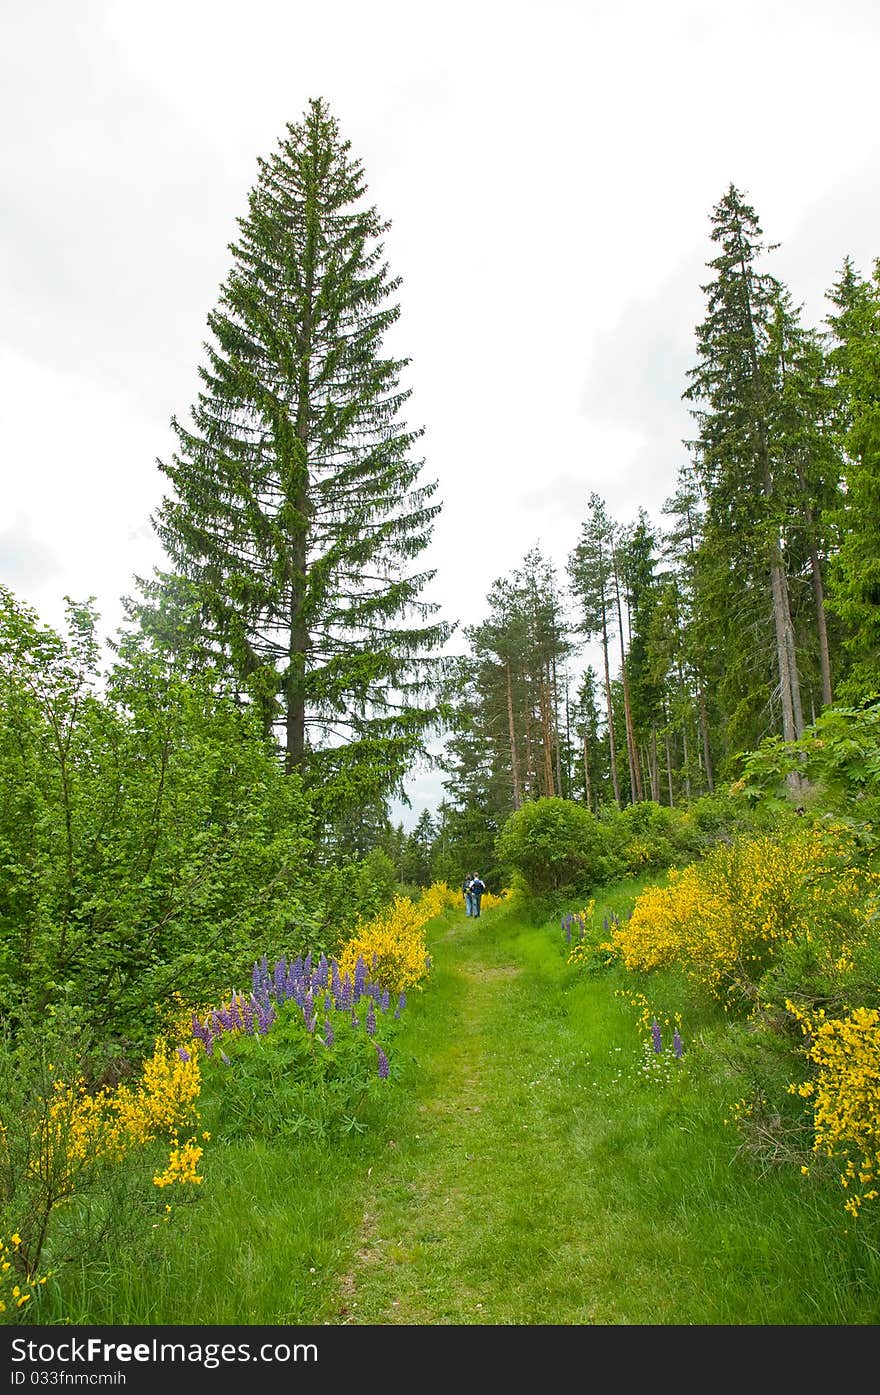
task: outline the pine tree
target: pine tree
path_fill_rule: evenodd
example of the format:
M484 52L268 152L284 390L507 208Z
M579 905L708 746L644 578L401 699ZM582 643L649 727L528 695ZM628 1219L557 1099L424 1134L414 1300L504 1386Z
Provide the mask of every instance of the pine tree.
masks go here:
M850 670L840 690L847 698L858 699L880 693L880 258L876 259L870 279L859 277L848 260L830 297L838 313L828 318L836 340L832 355L838 394L838 421L843 448L846 492L836 518L841 543L831 562L831 606L847 627L844 643L850 658Z
M833 428L833 393L828 359L820 334L804 325L787 289L780 285L770 328L768 351L778 401L774 446L776 475L786 480L791 502L787 530L788 574L796 588L799 579L804 581L804 633L799 648L807 661L818 662L818 682L823 706L833 701L831 641L826 610L826 576L831 537L825 518L840 506L841 457L835 443Z
M572 593L580 608L579 631L587 638L598 636L602 646L607 729L610 746L610 765L614 802L619 806L621 802L619 775L617 767L617 741L609 655L610 643L614 633L612 616L614 523L608 515L604 501L594 491L588 498L589 517L582 525L580 538L569 559L568 572Z
M299 124L289 124L272 157L258 162L259 176L231 251L233 265L208 322L212 336L190 427L172 419L179 446L170 463L159 463L175 490L160 506L154 525L175 569L197 591L205 635L218 653L227 656L249 700L257 704L267 731L276 731L287 771L301 771L311 787L350 803L393 793L425 744L438 713L427 699L449 627L430 617L438 609L420 598L433 573L410 570L428 543L439 504L431 502L437 483L418 483L423 462L412 455L422 430L409 428L399 417L410 392L400 382L409 360L383 356L383 341L400 315L381 240L388 226L367 203L363 170L323 100L314 99Z
M776 447L778 421L774 359L767 354L771 323L781 292L779 280L757 269L757 261L765 249L757 216L732 183L713 212L711 237L721 250L709 263L716 276L703 289L707 296L707 315L696 331L699 361L690 372L691 384L683 396L697 404L692 412L699 426L699 438L691 443L707 503L705 546L712 550L720 582L723 568L742 596L769 582L777 680L784 739L795 740L802 734L804 723L784 545L784 524L788 499L785 480L780 477ZM733 594L727 595L727 618L733 613Z
M699 732L707 790L710 794L714 788L714 761L711 747L707 692L711 689L717 695L719 648L716 627L705 623L699 605L701 566L705 553L701 546L705 527L704 502L698 479L689 463L680 468L677 491L663 505L663 513L674 520L663 536L664 559L671 565L666 587L666 609L670 620L664 635L655 639L655 649L665 648L667 656L666 671L675 675L674 689L667 702L667 708L681 741L684 794L690 799L692 770L687 729L692 719Z

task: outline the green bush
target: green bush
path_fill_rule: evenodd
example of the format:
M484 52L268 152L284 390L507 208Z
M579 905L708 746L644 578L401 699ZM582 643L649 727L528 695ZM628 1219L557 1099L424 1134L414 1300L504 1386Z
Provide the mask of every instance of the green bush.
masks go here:
M498 834L497 849L499 859L521 878L528 893L539 896L568 889L585 891L607 878L614 869L607 832L593 813L575 802L558 797L547 797L526 803L509 817Z
M257 953L287 951L314 915L312 880L314 841L311 806L298 778L286 775L252 708L243 708L212 672L193 674L134 635L121 640L110 672L101 675L95 616L89 607L69 606L67 639L40 624L35 613L0 588L0 1003L23 998L36 1015L53 1006L79 1006L96 1041L111 1044L121 1060L151 1047L157 1009L175 994L196 1001L249 970Z
M684 860L691 849L688 845L692 841L696 853L696 843L689 831L685 815L680 811L648 800L629 805L622 809L611 808L603 819L607 829L610 848L626 875L637 875L644 871L665 869L677 861Z

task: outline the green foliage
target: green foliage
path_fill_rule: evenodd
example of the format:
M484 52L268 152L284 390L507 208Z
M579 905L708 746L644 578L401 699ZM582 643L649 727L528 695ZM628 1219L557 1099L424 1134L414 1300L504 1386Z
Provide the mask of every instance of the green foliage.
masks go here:
M786 743L779 738L767 738L744 762L743 793L753 805L775 808L792 806L788 783L789 775L796 772L802 783L801 798L805 807L813 811L827 810L860 824L869 840L880 813L880 698L869 698L857 707L836 706L825 709L797 742Z
M283 1003L266 1033L224 1035L210 1056L200 1055L203 1085L199 1108L202 1122L215 1141L292 1139L295 1135L322 1139L362 1128L361 1116L366 1101L387 1085L377 1074L377 1041L365 1029L365 1003L360 1002L357 1026L350 1010L327 1009L334 1035L330 1047L324 1041L324 1011L319 1008L314 1030L308 1031L301 1006L294 1002ZM390 1032L384 1014L377 1013L385 1046Z
M595 816L581 805L558 797L549 797L528 802L509 817L498 835L497 848L499 858L522 877L529 893L539 895L568 888L588 889L606 877L610 866L607 834Z
M880 689L880 483L880 260L874 261L871 278L861 278L847 260L842 277L830 295L838 314L828 317L836 338L832 355L840 397L839 427L845 456L844 472L846 490L832 519L839 530L840 544L832 560L830 606L846 625L845 645L851 665L840 692L852 702Z
M619 810L613 807L607 811L602 821L608 833L610 851L614 854L623 872L628 875L636 875L643 871L664 869L698 851L698 843L688 816L681 811L649 801L641 801Z
M0 598L0 993L7 1002L22 996L36 1013L56 1003L80 1005L96 1038L121 1055L151 1046L159 1010L174 993L196 1002L248 971L258 953L286 951L313 914L307 891L312 846L310 806L296 777L285 777L274 751L263 737L254 712L217 687L208 672L186 678L134 636L124 637L101 692L93 618L86 608L70 608L70 637L62 640L4 590Z
M90 1264L107 1249L147 1233L159 1209L157 1191L139 1159L95 1157L76 1147L71 1110L55 1106L59 1082L93 1081L100 1057L75 1007L35 1016L19 1004L0 1020L0 1240L21 1233L12 1261L19 1283L30 1280L34 1300L24 1315L8 1311L9 1320L33 1319L46 1299L36 1279L54 1275L73 1264Z
M358 922L372 918L392 901L398 889L397 869L388 854L379 847L359 860L339 864L333 863L316 869L312 877L311 917L316 930L309 938L289 945L289 952L324 949L331 953L336 952Z

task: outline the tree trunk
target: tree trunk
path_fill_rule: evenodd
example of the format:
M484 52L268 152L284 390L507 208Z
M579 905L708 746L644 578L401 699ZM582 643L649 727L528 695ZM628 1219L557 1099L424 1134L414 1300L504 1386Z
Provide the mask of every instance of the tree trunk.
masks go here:
M621 804L619 784L616 762L616 743L614 729L614 717L612 703L608 648L607 628L605 611L603 606L602 617L602 637L608 729L609 734L610 772L615 803L619 808Z
M589 768L589 745L587 729L585 725L583 736L583 761L585 785L586 802L588 809L593 807L592 787Z
M290 773L301 769L304 763L306 706L305 699L306 666L309 632L304 618L308 544L309 488L308 453L311 407L311 369L316 251L315 216L307 218L307 231L304 252L304 294L306 306L298 348L297 401L295 435L301 454L292 503L299 523L292 535L289 557L289 619L290 627L287 676L285 683L286 716L285 725L285 770ZM310 192L309 200L314 213L314 191Z
M549 687L549 679L546 669L541 676L539 689L540 709L542 736L545 792L548 797L555 796L553 766L552 733Z
M774 560L771 570L771 585L782 716L782 735L786 742L796 741L802 733L803 725L796 665L794 661L794 640L789 608L787 586L784 572L780 563Z
M623 621L617 565L616 551L612 550L613 573L621 652L621 673L623 688L625 728L631 787L632 800L639 802L643 799L642 784L638 753L636 747L631 711L627 671Z
M559 706L558 699L556 660L554 654L551 658L551 676L552 714L553 718L552 727L555 746L556 768L556 787L559 795L563 795L563 788L561 762L561 743L559 738L558 717Z
M672 762L670 736L668 728L665 733L665 743L667 770L667 779L670 808L674 807L674 795L672 771Z
M816 540L815 522L802 464L798 460L797 467L798 484L803 498L803 509L809 539L811 575L816 612L817 632L822 683L822 704L829 707L833 701L830 656L821 567Z
M512 690L512 684L509 655L505 660L506 678L506 688L512 784L514 810L518 810L522 804L516 736Z
M652 798L658 805L660 802L660 778L657 745L657 734L656 727L652 725L651 732L650 755L650 778Z

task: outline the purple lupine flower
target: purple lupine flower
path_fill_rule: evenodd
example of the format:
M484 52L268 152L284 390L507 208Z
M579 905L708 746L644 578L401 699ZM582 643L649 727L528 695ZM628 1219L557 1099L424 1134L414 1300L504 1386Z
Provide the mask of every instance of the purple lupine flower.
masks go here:
M254 1031L254 1020L253 999L249 1000L243 998L241 1001L241 1008L244 1030L248 1035L252 1035Z
M256 1024L257 1030L260 1035L265 1035L275 1017L274 1007L270 1004L265 1004L260 1002L256 1004L257 1019Z
M680 1059L683 1054L683 1043L677 1028L676 1029L673 1038L673 1047L675 1056Z
M563 930L565 939L568 945L571 943L571 918L567 915L563 920Z
M360 1027L360 1020L353 1005L351 1009L351 1014L350 1018L352 1026L356 1027Z
M387 1078L389 1073L389 1063L386 1054L378 1043L374 1043L377 1053L377 1065L379 1077L383 1079Z
M310 980L312 972L312 957L310 950L303 961L303 975L306 980Z
M352 988L350 979L347 971L343 976L337 1000L337 1008L341 1010L346 1010L352 1006Z
M276 962L273 974L273 981L272 985L274 993L278 1001L283 1003L287 998L286 986L287 968L286 959L283 957Z
M341 985L338 964L334 957L331 964L330 983L330 989L334 997L338 995Z
M382 1012L386 1012L388 1010L390 999L389 991L386 989L382 991L380 999L380 1007Z
M223 1062L227 1065L231 1065L231 1061L228 1055L220 1048L219 1054Z
M603 928L606 934L609 929L609 922L608 915L606 912L603 917Z
M662 1049L661 1030L655 1018L651 1027L653 1043L653 1049L655 1053L660 1053Z
M335 1036L329 1016L325 1018L324 1039L325 1044L329 1049L334 1045Z
M179 1047L177 1050L177 1054L182 1062L187 1063L192 1059L190 1053L185 1047Z
M375 1001L371 996L366 1015L365 1025L367 1033L371 1036L375 1035L376 1029Z
M328 981L329 965L326 955L322 952L317 969L313 978L313 982L315 987L322 989L326 987Z
M210 1035L206 1024L203 1024L197 1016L193 1013L192 1020L192 1036L205 1044L209 1041Z
M353 996L354 1002L357 1002L364 992L366 981L366 966L362 956L359 955L356 963L353 988Z

